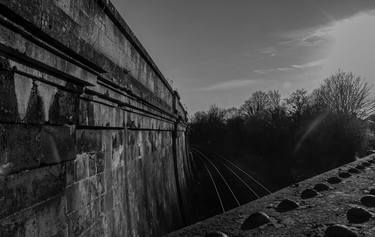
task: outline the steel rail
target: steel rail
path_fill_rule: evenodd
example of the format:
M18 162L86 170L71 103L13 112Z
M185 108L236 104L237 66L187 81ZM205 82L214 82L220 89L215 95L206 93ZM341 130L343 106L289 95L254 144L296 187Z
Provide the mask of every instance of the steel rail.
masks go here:
M247 176L254 182L259 186L265 191L266 191L267 194L271 194L272 192L267 188L251 175L247 173L247 172L242 169L237 165L231 161L227 159L222 156L215 153L213 154L215 154L222 159L226 161L243 173Z
M247 176L254 182L264 190L267 194L271 194L272 192L257 180L251 175L242 169L237 165L231 161L224 157L220 155L215 152L211 152L215 155L221 159L226 161L243 173ZM195 146L194 145L195 149L197 148L201 149L199 147Z
M229 167L223 162L222 164L234 175L241 181L250 192L253 195L257 198L260 198L260 195L257 194L244 180L240 177L239 176L239 175L234 172L234 170Z
M222 199L219 192L216 184L213 177L211 172L207 166L204 162L202 158L197 155L198 156L194 156L198 158L199 158L206 170L214 187L216 193L216 197L217 196L220 203L221 208L223 213L225 213L226 212L224 207Z
M202 153L198 150L194 148L193 147L193 151L194 151L200 155L201 155L201 157L205 158L217 172L221 178L222 179L229 190L238 206L241 206L240 201L239 203L238 199L234 193L230 186L226 180L223 175L217 167L206 155Z
M260 195L257 194L255 190L254 190L234 171L233 168L230 167L223 162L221 164L225 166L227 169L228 170L235 176L236 176L237 180L238 178L242 184L243 183L244 186L245 184L245 187L249 190L251 194L255 196L256 198L260 198ZM200 149L196 148L194 148L198 150Z

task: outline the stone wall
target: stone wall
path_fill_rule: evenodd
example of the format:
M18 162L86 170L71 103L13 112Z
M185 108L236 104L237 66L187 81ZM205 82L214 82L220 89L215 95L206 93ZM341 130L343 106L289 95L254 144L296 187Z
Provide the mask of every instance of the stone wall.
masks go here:
M187 155L186 126L186 113L177 94L172 89L155 64L110 2L103 0L0 0L0 236L159 236L183 225L189 220L189 201L188 194L190 167Z

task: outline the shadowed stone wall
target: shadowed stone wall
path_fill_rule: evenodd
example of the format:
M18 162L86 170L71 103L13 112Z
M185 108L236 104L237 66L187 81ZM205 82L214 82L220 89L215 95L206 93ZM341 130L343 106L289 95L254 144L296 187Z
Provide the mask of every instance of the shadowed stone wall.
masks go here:
M172 89L142 46L108 0L0 0L0 236L158 236L180 227L189 221L189 204L188 191L190 171L185 134L186 128L186 113L177 94Z

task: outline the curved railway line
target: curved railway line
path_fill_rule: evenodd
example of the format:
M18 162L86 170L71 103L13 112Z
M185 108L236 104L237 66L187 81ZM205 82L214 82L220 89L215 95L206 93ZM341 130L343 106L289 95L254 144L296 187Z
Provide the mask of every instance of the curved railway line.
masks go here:
M212 202L216 203L213 199L217 200L216 209L219 205L222 213L271 193L271 191L250 174L228 159L216 153L206 151L196 146L192 146L191 152L190 154L195 165L203 169L208 174L210 186L212 187L212 197L206 199L212 203L206 203L213 205Z

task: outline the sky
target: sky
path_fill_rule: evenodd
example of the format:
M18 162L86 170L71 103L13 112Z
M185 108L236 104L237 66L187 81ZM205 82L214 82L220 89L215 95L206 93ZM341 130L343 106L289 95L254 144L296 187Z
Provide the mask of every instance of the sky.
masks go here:
M351 71L364 78L371 84L375 84L375 0L199 0L111 0L120 13L166 77L173 82L172 86L180 92L182 102L190 114L202 110L206 110L213 104L224 108L239 107L255 90L279 90L284 98L296 89L304 88L310 91L318 87L322 80L338 70Z

